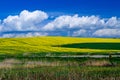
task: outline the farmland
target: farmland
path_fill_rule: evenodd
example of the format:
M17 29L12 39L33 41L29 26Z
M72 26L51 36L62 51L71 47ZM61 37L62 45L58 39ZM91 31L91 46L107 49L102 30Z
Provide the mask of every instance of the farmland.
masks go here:
M111 55L109 54L115 55L119 55L120 53L120 39L104 38L87 38L67 37L30 37L28 38L1 38L0 41L0 79L3 80L120 80L120 58L118 57L109 57L103 58L79 57L73 57L71 56L90 55ZM67 57L60 57L62 56L69 56Z
M100 54L119 53L120 51L120 39L99 38L79 38L63 37L35 37L31 38L1 38L0 41L0 55L5 55L18 56L22 55L20 56L26 56L27 54L27 56L31 55L29 56L35 55L33 56L37 55L42 56L47 56L45 55L49 56L54 55L60 56L58 55L73 55L90 54Z

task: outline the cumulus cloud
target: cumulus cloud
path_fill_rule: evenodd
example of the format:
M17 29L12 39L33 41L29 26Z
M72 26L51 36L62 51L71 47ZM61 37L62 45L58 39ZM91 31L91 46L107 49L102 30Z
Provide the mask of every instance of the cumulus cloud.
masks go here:
M108 20L105 25L107 26L105 27L112 28L120 28L120 19L116 17L113 17L109 19Z
M91 17L87 16L84 16L80 17L77 15L72 16L64 15L66 16L61 16L57 18L53 21L47 24L43 29L46 30L53 30L58 29L69 28L73 29L71 28L80 28L87 29L91 29L98 28L95 26L103 26L105 22L104 23L104 19L101 19L97 16L89 16Z
M95 36L98 37L120 37L120 29L101 29L99 30L98 30L92 34Z
M78 15L71 16L67 15L63 15L65 16L60 16L58 17L53 21L49 23L43 27L43 30L52 31L60 30L63 31L71 31L72 36L76 36L89 37L99 37L101 34L101 37L105 37L103 36L109 37L118 36L118 34L117 34L120 29L120 19L116 17L112 17L107 19L105 18L101 18L98 16L83 16L79 17ZM99 30L103 29L105 30L102 30L103 33L107 31L107 34L106 35L102 35L100 32L102 32ZM111 29L112 33L111 35L110 31L107 29ZM116 31L118 32L115 32ZM109 36L106 36L107 35Z
M24 10L20 12L20 14L12 16L13 15L11 15L6 18L2 20L0 20L0 37L15 37L38 36L54 35L63 36L73 36L90 37L120 37L120 18L115 17L107 18L102 18L98 16L93 15L91 16L79 16L78 14L72 15L62 15L55 18L51 20L49 16L46 12L38 10L34 11L31 12L27 10ZM6 32L13 32L16 31L31 31L33 32L21 33L3 33Z
M32 12L30 12L26 10L22 11L19 15L13 16L9 15L11 16L8 16L5 20L4 18L2 25L5 27L2 28L4 32L5 31L18 31L25 30L23 31L28 30L36 30L39 23L40 23L44 20L48 18L48 17L47 13L46 13L42 11L37 10Z

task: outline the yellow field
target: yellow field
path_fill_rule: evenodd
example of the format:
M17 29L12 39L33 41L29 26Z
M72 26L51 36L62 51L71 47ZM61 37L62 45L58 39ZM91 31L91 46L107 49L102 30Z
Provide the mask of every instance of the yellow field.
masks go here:
M82 43L120 43L120 39L116 39L104 38L83 38L67 37L32 37L30 38L1 38L0 41L0 54L21 54L25 55L33 53L41 54L42 53L48 53L46 54L50 55L54 53L61 54L65 53L68 54L83 54L81 53L86 54L101 54L114 53L118 53L120 52L119 45L120 44L116 44L117 48L116 50L114 49L93 49L89 48L90 46L90 44L88 48L79 48L79 45L78 48L71 47L73 48L67 47L61 47L61 45L73 44ZM112 47L114 46L110 46L108 47ZM95 46L98 47L100 46ZM106 46L107 48L107 45Z

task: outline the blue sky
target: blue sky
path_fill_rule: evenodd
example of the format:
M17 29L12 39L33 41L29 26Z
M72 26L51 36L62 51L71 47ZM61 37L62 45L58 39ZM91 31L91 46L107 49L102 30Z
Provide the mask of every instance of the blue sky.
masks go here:
M1 0L0 5L0 18L7 17L7 16L12 14L16 14L22 11L23 10L28 10L32 11L37 10L42 10L46 12L57 12L61 13L76 14L76 13L82 15L99 15L105 17L117 16L120 17L120 0L34 0L36 1L32 0L18 0L20 1L16 0Z
M7 33L7 37L14 35L13 37L20 34L21 36L21 30L23 33L22 35L26 35L26 33L29 33L29 35L34 35L38 34L43 35L41 34L50 35L59 35L68 36L69 31L70 32L70 36L77 34L76 36L89 37L120 37L120 35L117 34L120 33L120 18L119 20L120 14L120 0L19 0L21 1L15 0L1 0L0 5L0 18L1 22L0 26L2 27L0 29L1 33L0 31L1 38L4 34L6 35ZM39 16L37 16L35 20L41 20L37 23L34 23L37 21L31 21L32 24L28 26L27 26L29 22L28 21L24 22L24 27L22 21L24 20L21 20L20 15L25 10L29 13L33 13L37 10L36 14L38 13L41 17ZM75 19L77 23L75 24L76 25L71 27L70 25L73 25L75 25L74 24L71 24L70 20L67 20L70 22L65 22L64 20L68 18L69 19ZM19 19L17 18L15 19L16 21L18 20L18 22L13 22L15 20L12 18L15 18L16 14L19 18ZM62 23L61 26L56 25L56 21L58 23ZM105 34L97 34L102 32L104 32L102 31L108 32ZM45 12L44 17L42 17L43 16L40 12ZM90 22L94 24L90 24L89 20L93 21L97 21L95 22ZM88 26L91 28L82 28L80 27L85 27ZM35 29L31 29L31 26L34 26ZM81 21L81 19L86 19L86 21ZM42 29L45 25L45 31ZM98 27L93 30L94 29L90 29L94 27ZM110 34L108 33L112 31L114 33ZM13 20L12 23L11 21L10 23L10 18ZM11 14L12 16L13 17L8 18ZM59 21L59 17L62 20L62 21ZM88 23L87 24L89 25L82 25L84 24ZM21 25L16 24L14 23L18 23ZM37 26L37 30L36 32L36 28ZM54 26L54 30L52 29ZM57 33L55 32L60 31ZM28 14L27 14L28 16L30 15ZM32 19L34 17L33 15ZM66 23L67 25L64 24ZM104 25L99 25L102 24ZM15 27L10 27L13 26ZM5 29L3 28L6 27ZM20 29L17 28L19 27ZM40 34L39 32L40 30ZM67 34L66 32L67 30ZM11 35L10 33L11 31Z

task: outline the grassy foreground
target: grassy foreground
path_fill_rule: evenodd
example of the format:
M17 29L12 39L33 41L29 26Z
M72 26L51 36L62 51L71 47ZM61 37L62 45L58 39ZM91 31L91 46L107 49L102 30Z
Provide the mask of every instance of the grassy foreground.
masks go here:
M120 39L101 38L81 38L65 37L33 37L29 38L1 38L0 41L0 55L11 56L33 56L31 55L38 56L42 56L63 55L73 55L90 54L104 54L115 53L119 53L120 51Z
M3 74L1 74L3 80L120 80L120 68L116 67L117 68L105 68L107 67L102 68L94 67L96 68L90 67L84 67L86 68L76 67L77 68L73 67L68 67L70 68L64 67L41 67L41 68L25 69L16 69L2 70L1 72L5 73Z
M114 63L114 66L112 66L108 58L101 59L87 58L42 58L34 59L36 58L31 59L31 58L29 59L4 59L0 61L0 79L3 80L120 80L120 59L118 58L112 58L112 62Z

